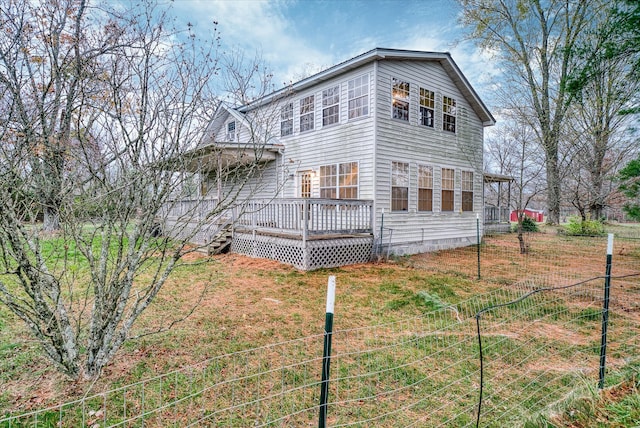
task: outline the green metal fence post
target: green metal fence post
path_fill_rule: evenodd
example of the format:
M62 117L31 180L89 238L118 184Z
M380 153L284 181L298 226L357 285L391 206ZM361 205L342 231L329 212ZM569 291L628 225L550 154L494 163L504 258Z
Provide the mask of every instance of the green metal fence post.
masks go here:
M614 236L611 232L608 236L605 281L602 320L602 330L601 341L600 356L599 379L598 388L603 390L604 384L606 361L607 335L609 311L610 285L612 261L613 241Z

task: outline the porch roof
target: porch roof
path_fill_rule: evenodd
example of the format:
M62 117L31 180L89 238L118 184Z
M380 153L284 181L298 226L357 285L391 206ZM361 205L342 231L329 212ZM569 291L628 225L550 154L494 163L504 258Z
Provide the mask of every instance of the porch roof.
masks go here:
M515 178L511 176L500 174L484 172L483 175L484 179L484 183L494 183L507 182L511 182L515 181Z
M222 143L210 143L187 152L164 163L164 167L168 167L170 170L181 171L196 173L205 173L217 170L219 168L248 165L254 163L265 163L275 160L278 152L283 146L274 144L261 145Z

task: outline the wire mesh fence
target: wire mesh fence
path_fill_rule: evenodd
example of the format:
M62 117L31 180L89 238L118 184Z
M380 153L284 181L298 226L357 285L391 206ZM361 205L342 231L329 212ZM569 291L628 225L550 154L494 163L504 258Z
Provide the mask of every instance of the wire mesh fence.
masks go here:
M521 254L517 240L487 239L481 246L482 279L493 286L492 290L454 303L435 298L436 308L422 315L379 325L333 331L327 425L334 427L367 427L476 426L480 409L480 426L510 426L557 412L568 399L593 391L598 381L606 239L594 238L582 239L544 235L527 235L527 254ZM287 427L318 426L323 333L212 358L195 365L50 408L0 419L0 427L151 426ZM612 371L638 360L640 329L640 239L618 237L614 246L607 370ZM409 261L419 270L473 278L478 273L475 247L418 256Z

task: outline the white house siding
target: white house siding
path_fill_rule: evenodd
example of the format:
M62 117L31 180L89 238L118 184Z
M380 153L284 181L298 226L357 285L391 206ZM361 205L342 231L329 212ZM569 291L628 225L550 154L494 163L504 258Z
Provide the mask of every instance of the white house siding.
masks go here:
M476 114L438 62L398 61L380 61L378 68L376 100L377 122L377 141L375 167L377 180L376 209L376 234L379 239L382 210L384 209L383 247L390 243L395 254L407 254L436 249L459 246L476 242L476 213L482 213L482 156L483 126ZM391 165L393 161L409 163L409 203L407 212L391 212ZM419 164L432 166L434 174L433 212L417 212L417 172ZM398 119L392 119L391 94L393 77L410 83L410 106L408 123ZM441 212L441 171L442 167L455 169L455 203L453 212ZM435 92L435 118L434 129L419 124L419 86ZM463 170L474 172L474 212L461 212L461 175ZM455 134L442 130L442 96L455 98L457 110Z
M289 99L293 102L294 110L293 122L294 126L293 135L280 137L280 143L284 145L285 166L288 170L288 179L283 193L283 197L299 197L298 173L304 171L313 171L317 174L312 176L312 197L319 197L319 177L317 173L321 165L351 162L359 162L359 180L358 199L373 199L373 193L373 155L374 133L373 119L375 110L373 102L375 90L375 84L372 71L374 67L370 64L317 85L311 89L292 94ZM348 120L348 81L363 75L369 76L369 115ZM339 123L322 127L322 91L338 85L340 86L339 115ZM300 133L300 100L312 94L314 95L314 129Z

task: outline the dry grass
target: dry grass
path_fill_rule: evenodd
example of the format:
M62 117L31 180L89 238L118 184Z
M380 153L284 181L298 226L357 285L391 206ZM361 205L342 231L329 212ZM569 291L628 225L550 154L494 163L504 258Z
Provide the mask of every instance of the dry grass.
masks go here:
M167 325L187 313L193 305L198 304L196 312L169 331L129 341L96 384L69 381L52 369L26 331L4 308L0 309L0 376L4 387L0 397L0 414L38 408L75 399L89 391L98 392L191 365L215 356L322 333L324 321L324 302L328 275L335 275L337 279L335 330L346 330L392 322L418 316L433 308L433 302L418 296L435 297L438 304L458 304L479 295L490 295L510 288L512 284L535 275L547 279L524 284L520 287L564 285L581 279L604 275L605 239L579 239L563 237L550 231L528 237L530 252L525 256L519 254L515 235L487 238L482 247L481 281L477 279L476 251L473 247L397 259L385 263L360 265L305 273L272 261L252 259L232 254L213 257L193 256L175 272L154 303L140 320L135 334L142 334ZM570 352L583 352L580 345L599 341L599 333L591 328L592 322L581 325L560 318L532 324L515 321L509 324L498 323L500 345L494 351L509 349L513 341L523 341L544 350L543 340L562 343L557 352L519 362L521 370L546 372L570 371ZM640 279L633 278L621 283L612 295L612 312L616 313L613 326L627 333L612 342L610 362L623 366L630 352L637 351L640 321ZM640 243L630 240L616 246L614 276L640 270ZM565 309L572 313L587 310L573 295ZM509 357L500 356L495 360L505 365ZM472 331L454 333L466 335L473 341Z

